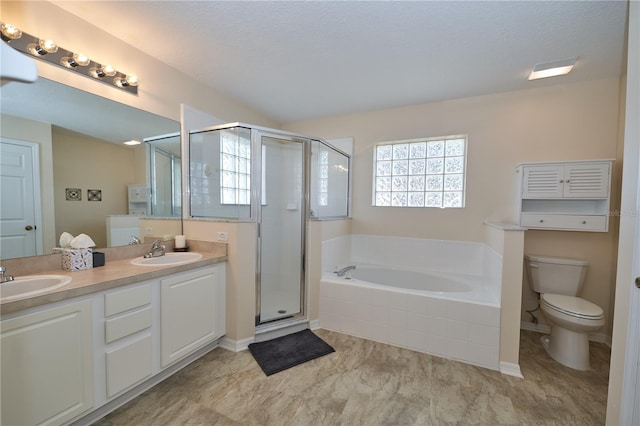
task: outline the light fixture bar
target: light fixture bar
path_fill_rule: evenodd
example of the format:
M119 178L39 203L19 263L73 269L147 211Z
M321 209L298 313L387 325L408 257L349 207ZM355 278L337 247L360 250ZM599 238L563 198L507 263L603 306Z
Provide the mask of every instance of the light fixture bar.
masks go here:
M533 69L528 78L528 80L533 80L557 76L568 74L577 62L577 57L536 64Z
M2 40L15 49L38 59L101 82L124 91L137 95L138 89L138 80L136 75L119 72L109 65L97 63L81 53L75 53L58 46L51 40L42 39L21 31L9 24L0 23L0 32Z

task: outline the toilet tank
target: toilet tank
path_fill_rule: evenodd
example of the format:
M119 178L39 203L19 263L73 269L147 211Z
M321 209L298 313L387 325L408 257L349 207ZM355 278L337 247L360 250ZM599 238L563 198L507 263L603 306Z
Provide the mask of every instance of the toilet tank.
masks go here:
M584 260L568 258L551 257L532 255L525 255L525 262L530 286L533 291L539 293L551 293L572 296L577 296L580 292L585 279L588 266L588 262Z

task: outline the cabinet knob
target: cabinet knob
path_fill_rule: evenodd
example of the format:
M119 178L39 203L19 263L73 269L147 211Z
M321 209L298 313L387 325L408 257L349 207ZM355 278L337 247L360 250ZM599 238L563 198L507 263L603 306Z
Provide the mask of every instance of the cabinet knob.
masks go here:
M583 219L582 224L586 224L587 223L585 219L584 221Z
M541 218L539 222L542 223L545 221L542 219Z
M570 182L569 178L567 181L566 179L566 183L569 183Z
M560 180L559 183L564 183L564 180Z

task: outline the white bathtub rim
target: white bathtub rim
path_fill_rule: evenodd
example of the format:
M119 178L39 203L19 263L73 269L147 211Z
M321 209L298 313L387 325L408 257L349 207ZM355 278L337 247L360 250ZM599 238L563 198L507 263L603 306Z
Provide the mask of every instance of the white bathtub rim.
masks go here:
M444 300L458 301L468 303L470 302L486 306L500 308L500 298L498 293L493 292L490 288L476 284L471 291L465 292L441 292L422 290L416 290L389 286L373 283L352 278L350 279L338 277L332 273L330 274L325 274L321 277L320 284L325 283L329 283L347 286L351 285L359 287L370 288L378 290L402 293L418 296L426 296ZM452 276L443 275L448 278Z
M472 290L480 289L494 293L498 296L501 292L501 286L500 282L491 280L488 276L484 275L470 274L452 273L424 268L397 267L399 266L355 262L340 266L343 267L351 265L362 268L380 268L394 270L415 272L438 277L460 281L472 288ZM334 270L330 272L326 271L322 274L322 278L344 280L344 278L337 277ZM361 281L353 278L352 277L351 281ZM371 283L379 286L380 284Z

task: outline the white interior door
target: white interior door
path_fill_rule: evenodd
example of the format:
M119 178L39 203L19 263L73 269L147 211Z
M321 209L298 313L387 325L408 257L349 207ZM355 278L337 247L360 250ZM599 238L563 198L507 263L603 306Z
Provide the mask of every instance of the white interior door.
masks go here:
M0 144L0 258L7 259L41 254L40 231L37 226L40 213L39 204L39 193L37 159L37 144L1 139Z

